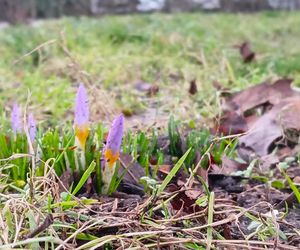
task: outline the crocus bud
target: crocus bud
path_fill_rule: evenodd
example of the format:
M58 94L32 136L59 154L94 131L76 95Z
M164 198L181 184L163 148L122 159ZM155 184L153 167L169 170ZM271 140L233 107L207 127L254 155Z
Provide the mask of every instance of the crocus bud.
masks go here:
M89 134L89 107L87 93L85 88L83 84L80 84L80 85L77 92L75 103L75 118L74 123L75 133L76 137L79 142L81 148L84 150L85 148L86 141Z
M108 193L109 186L111 182L115 170L116 162L119 158L122 139L124 127L124 117L121 113L117 118L116 117L112 124L107 138L107 142L105 147L103 151L102 172L103 189L101 190L105 193Z
M30 139L32 143L34 142L36 135L36 122L33 116L34 115L30 113L28 116L28 127Z
M15 133L20 133L22 131L21 114L20 109L17 103L14 103L11 115L11 127L14 133L17 134Z
M119 153L122 140L124 123L124 117L121 113L117 118L116 117L112 124L107 138L107 142L104 151L104 157L106 161L108 166L111 168L119 158Z

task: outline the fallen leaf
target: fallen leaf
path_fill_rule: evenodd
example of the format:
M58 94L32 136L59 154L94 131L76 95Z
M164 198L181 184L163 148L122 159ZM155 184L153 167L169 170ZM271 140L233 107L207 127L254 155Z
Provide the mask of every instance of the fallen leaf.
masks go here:
M131 155L125 154L121 154L120 157L120 163L121 161L120 167L118 171L118 176L122 176L122 180L117 190L128 194L136 194L142 196L145 194L144 189L142 184L140 184L140 178L144 176L145 176L145 170L138 163L134 161Z
M192 95L195 95L198 91L196 80L195 78L194 80L190 81L189 93Z
M227 240L231 240L232 238L231 232L231 228L228 224L224 224L223 226L222 224L223 230L223 234L225 239ZM237 248L233 246L228 246L228 250L234 250Z
M217 81L213 81L212 84L212 85L216 90L220 92L220 97L230 97L232 93L233 92L229 89L224 87L221 83Z
M212 84L213 87L217 90L223 90L223 87L221 83L217 81L213 81Z
M70 170L68 169L64 171L59 178L60 179L59 186L59 192L66 192L64 191L69 190L71 184L74 180L74 178ZM62 186L63 185L65 186Z
M287 107L294 107L294 111L298 109L300 110L298 106L300 105L300 97L292 97L284 99L273 107L273 108L258 119L249 129L248 133L244 135L239 138L239 151L242 147L244 149L248 149L254 153L259 156L264 156L270 154L275 147L277 141L286 136L288 138L294 142L298 141L300 130L300 124L297 125L297 118L293 118L295 113L286 113ZM288 136L284 135L290 131L294 132Z
M230 98L225 101L227 105L225 109L229 108L229 110L233 110L241 115L245 115L245 113L253 109L263 105L270 105L274 106L280 102L285 98L293 96L297 94L291 87L292 79L279 79L273 84L266 82L260 84L246 89L236 93Z
M261 167L259 167L262 173L268 172L270 168L274 166L280 162L279 157L277 155L273 154L268 154L270 155L266 155L260 158L259 165Z
M248 165L247 163L244 163L233 160L228 157L229 156L223 155L222 158L222 163L221 167L218 172L214 172L214 173L227 175L231 175L238 171L243 171L243 170L247 169ZM216 170L215 168L214 170Z
M282 137L282 132L280 127L276 119L277 112L273 110L259 118L253 125L249 130L248 133L244 135L239 138L239 146L238 150L245 149L249 150L250 155L252 150L256 155L261 156L267 155L271 152L274 147L274 142ZM246 160L250 160L244 157L242 158ZM239 154L242 156L244 154Z
M201 210L201 208L196 204L196 200L204 193L199 189L191 189L187 190L181 187L174 184L169 184L167 188L169 192L174 192L178 191L178 193L170 202L174 210L182 210L187 213L193 213Z
M151 88L152 84L146 82L140 81L135 84L135 89L142 92L146 92Z
M253 154L262 157L270 154L277 145L279 140L286 139L291 142L298 143L300 132L300 118L294 114L300 113L300 97L299 93L291 88L292 79L279 79L273 84L266 82L260 84L241 91L226 99L223 108L223 114L220 120L219 131L226 135L247 132L239 138L238 152L241 158L247 161L251 160Z
M159 166L157 176L160 180L164 180L166 177L170 172L173 166L171 165L165 165L167 164ZM179 169L175 176L172 178L171 183L179 183L177 182L182 181L184 184L188 176L184 171L183 169Z
M215 188L220 188L227 191L227 192L234 193L239 193L244 191L245 190L245 186L241 184L241 181L246 178L238 176L229 176L222 174L209 174L208 177L209 182L209 186L211 190Z
M247 163L241 163L233 160L229 158L225 155L223 155L222 158L222 163L221 167L215 164L211 164L211 165L208 170L208 183L210 188L212 189L216 187L221 187L225 190L229 192L239 193L245 190L241 187L240 182L243 178L239 176L234 176L234 173L247 169L248 165Z
M297 146L293 148L289 147L284 147L279 149L276 154L279 160L279 161L283 161L286 157L295 156L299 153L299 146Z
M132 111L134 110L128 109L124 108L126 109L122 109L122 112L125 117L129 117L133 116L134 112Z
M249 42L246 42L242 43L239 47L241 56L242 56L244 63L248 63L252 62L255 58L255 53L252 51L251 46Z
M245 118L242 116L233 111L227 111L222 115L221 119L216 119L221 121L219 122L220 123L215 125L216 129L214 130L220 134L227 135L244 133L245 132L248 130L248 126Z
M293 178L293 180L294 184L299 185L300 185L300 176L297 176Z
M152 85L151 87L147 92L147 96L151 97L155 95L159 92L159 86L157 85Z
M158 169L158 172L163 176L160 178L164 179L169 173L171 169L171 165L160 165Z
M152 165L157 165L158 161L157 157L152 155L149 160L149 163Z
M295 100L283 107L281 111L280 110L280 114L279 121L280 119L280 124L282 127L285 138L290 141L296 144L298 144L299 140L300 130L300 115L299 117L300 111L300 99L295 99Z
M152 84L144 82L138 82L135 86L135 88L139 91L144 92L148 95L146 96L153 96L158 93L159 89L159 86L155 84Z

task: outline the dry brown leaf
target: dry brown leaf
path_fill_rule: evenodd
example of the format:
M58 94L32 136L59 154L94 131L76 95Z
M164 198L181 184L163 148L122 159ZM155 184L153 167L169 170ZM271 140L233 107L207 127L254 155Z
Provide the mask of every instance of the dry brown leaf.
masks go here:
M182 210L187 213L193 213L197 211L200 211L200 207L195 203L198 198L203 194L202 190L198 189L192 189L186 190L183 188L174 184L170 184L167 188L169 192L174 192L178 191L178 193L170 202L174 210Z
M280 124L283 130L284 135L288 140L292 142L297 143L299 142L300 124L300 99L296 98L298 99L292 99L290 103L283 107L280 113Z
M145 171L137 162L133 160L132 156L127 154L121 154L120 157L120 163L121 161L120 167L118 171L118 176L123 176L120 184L118 187L118 191L123 192L129 194L136 194L141 196L145 193L144 192L143 186L139 183L141 177L145 176Z
M255 58L255 53L252 51L251 46L249 42L246 42L242 43L239 47L241 56L242 56L244 62L247 63L252 62Z
M260 156L264 156L270 154L275 147L275 142L284 137L293 142L298 142L300 130L300 120L294 112L300 111L300 97L292 97L284 99L273 107L270 111L258 118L258 119L250 128L247 134L241 137L240 136L239 144L240 148L248 149L255 153L256 155ZM289 108L291 112L286 112Z
M66 192L64 191L69 190L71 184L74 180L74 178L70 170L68 169L64 171L59 178L60 179L59 186L59 192ZM62 186L63 185L65 186Z
M159 86L155 84L152 84L144 82L140 81L142 82L138 82L135 86L135 88L139 91L144 92L148 95L146 96L154 96L157 92L158 94L159 88Z
M264 156L260 158L259 167L260 171L263 173L267 172L272 167L279 163L280 161L278 156L274 154L271 154Z
M221 120L219 125L216 125L217 129L216 129L218 133L225 134L223 135L237 134L246 132L248 129L248 127L246 119L240 115L233 111L228 111L224 113L220 120Z
M297 95L296 93L291 87L292 79L279 79L273 84L266 82L260 84L246 89L239 92L235 94L227 100L227 104L229 109L234 111L243 116L246 112L263 105L275 105L280 102L285 98Z
M271 111L259 118L252 126L247 134L239 138L239 151L242 147L243 150L249 150L250 155L253 151L257 155L262 156L266 155L270 153L274 144L274 142L282 137L282 132L280 127L276 119L277 112ZM242 157L245 159L247 157ZM248 151L244 151L244 153L246 152Z
M195 80L190 81L189 93L192 95L195 95L198 91L196 80L194 79Z
M261 157L270 154L272 150L276 147L276 143L283 138L294 143L298 143L300 132L300 117L294 114L300 114L300 94L291 88L292 79L279 79L273 85L266 82L239 92L228 98L224 107L223 119L221 119L219 130L225 134L239 133L247 131L247 133L239 138L239 147L238 151L241 157L246 160L250 160L253 153Z
M236 161L231 159L225 155L223 155L222 158L222 164L221 168L219 168L218 174L230 175L238 171L242 171L246 169L248 166L249 165L244 163L238 162Z

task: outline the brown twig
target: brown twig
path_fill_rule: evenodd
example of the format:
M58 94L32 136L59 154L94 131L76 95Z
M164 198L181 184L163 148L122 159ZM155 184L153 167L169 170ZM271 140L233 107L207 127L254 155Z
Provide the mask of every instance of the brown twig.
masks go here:
M45 219L41 225L40 225L35 229L31 232L25 236L25 239L32 238L39 234L48 228L53 222L53 218L52 214L49 214Z

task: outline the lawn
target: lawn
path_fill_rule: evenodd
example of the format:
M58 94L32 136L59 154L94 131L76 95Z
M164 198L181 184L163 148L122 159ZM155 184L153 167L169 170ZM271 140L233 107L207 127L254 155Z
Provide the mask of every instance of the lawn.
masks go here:
M300 86L300 12L265 12L255 14L194 13L190 14L151 14L145 15L67 18L56 20L36 21L29 25L11 26L0 30L0 121L0 249L172 249L225 249L229 246L247 250L249 245L255 249L271 249L274 245L280 249L297 249L300 244L300 230L299 205L295 200L288 211L284 206L276 207L277 203L284 203L289 193L300 199L295 176L299 168L297 146L286 143L291 152L275 166L264 173L261 168L262 157L257 157L245 162L237 156L238 136L216 134L214 122L223 110L221 92L237 92L267 80L271 82L284 77L292 78L294 87ZM11 113L20 116L31 113L36 121L33 126L11 129L10 119ZM244 63L237 47L245 41L249 42L256 55L252 63ZM224 166L225 158L245 165L246 169L218 174L212 168ZM73 124L74 117L90 113L90 118L83 123ZM87 139L82 140L79 129L88 129ZM83 106L87 95L89 106L87 110L76 107ZM37 131L31 140L31 128L36 126ZM16 107L16 103L22 108L22 114L17 114ZM252 190L256 197L250 197L245 191ZM275 193L276 201L266 199ZM104 157L107 161L104 168L100 159ZM198 91L189 89L194 82ZM274 152L283 148L281 144ZM122 146L121 141L124 126Z
M299 83L300 57L300 46L298 42L300 34L298 27L300 17L299 13L275 13L271 12L251 15L209 14L146 15L107 17L97 19L75 18L47 21L40 21L30 26L9 27L0 31L0 43L1 55L0 68L1 106L8 110L12 102L25 103L30 90L32 107L42 118L46 117L55 123L63 117L69 118L76 87L82 81L108 92L113 98L108 109L117 110L123 109L130 113L139 113L145 109L145 100L141 99L133 86L141 81L159 85L160 90L156 100L164 110L179 116L185 114L184 119L199 118L200 114L207 117L215 109L210 106L215 103L216 92L212 85L212 81L219 81L225 87L235 90L278 76L288 76L295 79L295 84ZM238 51L234 46L242 43L249 40L258 55L255 64L246 65L242 63ZM195 101L189 102L187 93L189 82L195 78L197 82L199 93ZM98 121L105 118L104 112L92 110L96 113L93 118ZM106 102L102 94L94 97L100 107ZM179 105L182 101L186 106Z

